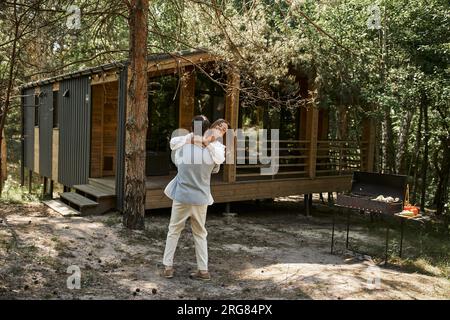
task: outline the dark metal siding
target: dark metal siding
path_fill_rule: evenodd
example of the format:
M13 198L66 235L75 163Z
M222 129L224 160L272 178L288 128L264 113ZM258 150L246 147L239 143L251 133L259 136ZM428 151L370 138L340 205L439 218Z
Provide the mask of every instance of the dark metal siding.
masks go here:
M58 178L59 182L66 186L72 186L78 184L84 184L88 182L89 173L90 147L91 107L91 98L90 81L88 77L79 77L81 78L71 79L60 82L60 89L58 94L59 104L59 111L58 115L59 123L59 141ZM64 93L66 93L67 97L63 97Z
M39 107L39 171L40 175L46 177L51 178L52 170L52 141L53 119L53 94L52 85L45 85L40 88L41 92L40 94Z
M24 117L23 121L24 127L23 131L24 135L24 156L23 154L24 162L24 167L30 170L34 170L34 134L35 100L35 88L31 88L23 90L23 111Z
M127 76L128 68L124 67L120 72L119 85L119 93L118 124L117 141L116 182L116 188L115 188L117 200L117 209L121 212L123 208L124 194L125 164L125 124L126 118L127 80Z

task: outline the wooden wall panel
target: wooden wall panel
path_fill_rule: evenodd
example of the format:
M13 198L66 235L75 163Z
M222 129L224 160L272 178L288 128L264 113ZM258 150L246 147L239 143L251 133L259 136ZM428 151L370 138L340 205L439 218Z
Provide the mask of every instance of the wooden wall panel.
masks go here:
M35 127L34 130L34 172L39 173L39 127Z
M57 181L58 181L58 169L59 161L58 163L59 155L59 129L55 128L54 130L53 128L52 145L52 180Z

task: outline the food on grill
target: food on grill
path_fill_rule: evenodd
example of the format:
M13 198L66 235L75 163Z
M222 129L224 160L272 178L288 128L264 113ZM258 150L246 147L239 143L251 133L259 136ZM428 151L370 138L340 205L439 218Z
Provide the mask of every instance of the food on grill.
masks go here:
M379 195L379 196L371 200L375 201L379 201L388 203L395 202L399 202L400 199L398 197L394 198L390 196L386 197L382 196L384 195Z

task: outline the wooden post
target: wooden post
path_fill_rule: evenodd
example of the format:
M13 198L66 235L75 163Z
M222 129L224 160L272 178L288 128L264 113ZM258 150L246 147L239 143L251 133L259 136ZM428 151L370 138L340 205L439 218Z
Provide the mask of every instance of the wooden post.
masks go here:
M338 143L339 153L339 157L338 162L339 174L346 170L348 166L347 159L347 152L346 147L348 137L349 125L348 113L347 106L341 104L338 108L339 112L338 131L338 140L343 140Z
M32 179L33 171L31 170L29 170L28 179L28 188L30 194L32 191Z
M20 185L22 188L25 184L25 170L23 160L23 158L21 162L20 175Z
M34 169L33 167L34 171L35 172L39 174L40 172L40 166L39 162L40 156L39 158L40 148L39 142L40 128L38 127L34 127Z
M53 199L54 182L53 180L52 180L50 180L50 185L49 194L51 199Z
M319 111L317 107L313 106L307 110L307 128L306 137L309 142L309 146L307 167L307 171L309 178L314 179L316 175L317 146L318 134L318 119Z
M225 118L230 124L232 129L234 130L238 129L239 102L240 84L240 75L236 68L232 68L227 75L227 89L225 101ZM227 143L233 150L227 150L226 164L224 166L224 176L223 178L226 183L231 183L236 181L236 137L233 137L232 143Z
M375 124L373 119L367 118L363 122L363 131L362 140L367 143L362 144L363 148L365 146L366 148L363 153L363 157L361 160L361 167L365 170L369 172L374 172L375 143L376 145L376 129Z
M47 177L42 177L43 179L42 193L41 197L44 198L45 198L47 190L48 181Z
M192 68L186 69L181 73L181 82L179 98L179 127L191 131L191 126L192 118L194 117L195 107L195 88L196 76L193 69Z
M329 113L328 109L321 108L319 109L318 122L318 140L328 141L329 123ZM317 156L321 156L321 158L317 158L316 163L316 169L321 170L327 170L331 167L328 165L321 165L321 163L330 163L329 154L329 149L326 150L317 150ZM324 149L325 145L321 143L322 149Z

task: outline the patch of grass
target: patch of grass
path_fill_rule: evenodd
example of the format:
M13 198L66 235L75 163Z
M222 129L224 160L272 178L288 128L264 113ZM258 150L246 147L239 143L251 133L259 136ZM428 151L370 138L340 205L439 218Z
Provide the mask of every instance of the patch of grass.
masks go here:
M144 233L147 238L154 239L165 239L167 235L167 231L168 231L166 226L162 227L164 228L150 227L146 227Z
M51 256L41 255L37 255L35 259L36 263L43 265L47 267L50 267L55 270L60 266L59 262L53 257Z
M104 224L110 227L114 226L122 222L122 216L120 214L116 213L112 214L107 218L107 219L103 221Z
M5 181L4 185L0 199L0 203L9 204L22 204L39 202L39 198L37 195L41 189L38 185L34 184L34 189L32 193L29 193L25 187L21 187L20 184L9 175L7 180Z
M88 271L84 270L81 274L81 287L84 288L88 288L94 285L95 285L96 282L98 282L98 277L96 273L92 271Z
M23 272L23 270L21 266L17 264L13 264L8 268L7 272L9 276L17 276L22 274Z

